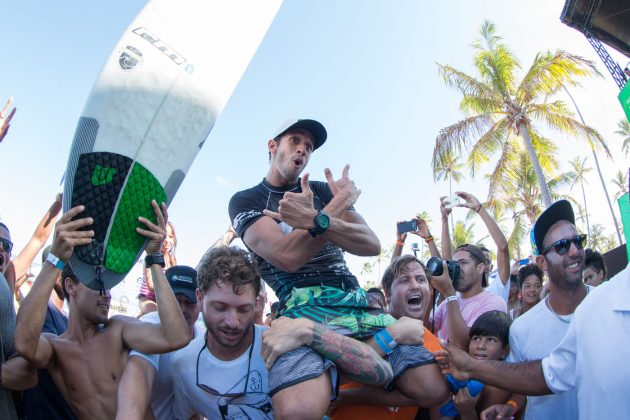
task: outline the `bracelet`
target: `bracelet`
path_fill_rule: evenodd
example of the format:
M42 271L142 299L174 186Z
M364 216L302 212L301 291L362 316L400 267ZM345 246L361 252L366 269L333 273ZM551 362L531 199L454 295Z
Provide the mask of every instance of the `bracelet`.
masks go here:
M453 295L446 297L444 301L445 303L446 304L451 301L455 301L457 300L457 296L456 295Z
M434 239L432 235L430 235L426 238L425 239L425 243L427 243L427 244L434 241Z
M384 353L386 355L390 355L393 351L393 349L389 348L385 343L381 337L380 338L379 334L375 334L374 337L375 341Z
M396 245L401 246L401 247L404 246L404 242L400 240L396 240Z
M513 409L515 414L518 410L518 404L513 400L509 400L504 404L511 406Z
M479 206L477 210L475 211L478 213L479 213L482 207L482 205L483 204L479 203Z
M65 267L65 263L62 261L56 256L50 252L49 251L46 261L50 263L60 270L61 270Z

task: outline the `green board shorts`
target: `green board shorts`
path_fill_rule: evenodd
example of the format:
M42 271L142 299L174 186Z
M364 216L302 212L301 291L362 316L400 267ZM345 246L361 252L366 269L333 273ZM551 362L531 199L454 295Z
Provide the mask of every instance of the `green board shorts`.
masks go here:
M352 291L348 291L333 287L321 286L310 286L312 287L297 288L293 289L280 314L291 318L306 318L323 325L331 330L343 335L363 341L397 321L391 315L387 314L381 309L369 308L367 294L363 289L359 288Z
M395 318L379 309L369 308L367 294L363 289L348 291L333 287L317 286L293 289L280 315L292 318L307 318L343 335L363 341L395 322ZM339 373L335 364L309 347L303 346L279 356L269 372L269 385L270 395L274 395L278 391L329 372L331 381L331 400L336 399L339 383ZM434 355L422 346L398 345L386 359L392 367L393 378L384 388L389 391L393 390L396 382L406 370L427 364L435 363Z

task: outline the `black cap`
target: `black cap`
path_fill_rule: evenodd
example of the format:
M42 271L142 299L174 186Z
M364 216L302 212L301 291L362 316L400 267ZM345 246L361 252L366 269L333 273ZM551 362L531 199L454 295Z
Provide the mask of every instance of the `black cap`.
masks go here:
M188 298L191 303L197 303L196 295L195 292L197 288L197 273L195 269L191 267L182 265L175 265L166 270L165 275L175 294L180 293L184 294Z
M327 136L327 132L324 126L316 120L308 119L291 119L284 122L278 129L273 138L278 138L290 130L295 129L303 129L309 132L313 136L314 144L313 146L315 150L325 143Z
M558 221L566 220L575 225L575 216L570 202L566 200L559 200L554 203L539 215L530 234L530 238L533 250L535 255L539 255L543 248L543 241L546 234L551 227Z

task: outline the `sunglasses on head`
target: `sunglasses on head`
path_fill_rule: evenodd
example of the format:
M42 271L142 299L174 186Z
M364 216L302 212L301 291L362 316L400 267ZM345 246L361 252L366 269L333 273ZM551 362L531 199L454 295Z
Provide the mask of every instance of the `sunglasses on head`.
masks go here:
M577 249L583 249L586 244L587 234L582 234L572 238L559 240L549 245L542 250L541 255L545 255L547 253L553 248L558 255L565 255L569 250L572 243L576 246Z
M13 243L9 240L5 238L0 238L0 241L2 245L3 250L8 253L10 253L12 249L13 245Z

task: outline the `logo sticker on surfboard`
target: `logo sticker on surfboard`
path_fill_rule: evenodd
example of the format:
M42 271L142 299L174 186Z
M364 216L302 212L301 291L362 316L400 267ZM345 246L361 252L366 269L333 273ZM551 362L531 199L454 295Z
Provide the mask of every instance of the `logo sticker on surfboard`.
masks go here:
M142 53L137 49L132 46L127 45L121 53L119 59L119 64L122 70L129 71L134 69L142 60Z

